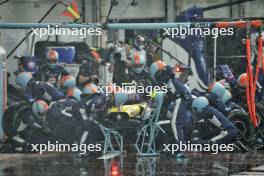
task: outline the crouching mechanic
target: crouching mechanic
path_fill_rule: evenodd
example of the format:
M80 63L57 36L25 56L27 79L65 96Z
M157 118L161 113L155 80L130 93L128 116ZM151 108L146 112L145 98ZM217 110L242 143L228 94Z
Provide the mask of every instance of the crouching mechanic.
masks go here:
M31 109L33 113L21 117L21 123L13 128L11 133L8 136L8 141L11 145L14 151L19 152L30 152L31 148L31 144L39 144L46 143L50 138L50 137L45 128L44 120L45 120L47 109L48 111L48 106L46 102L41 100L37 100L31 105L32 109Z
M227 91L223 85L217 82L213 83L209 86L208 91L209 93L206 94L206 98L209 100L209 104L217 109L225 115L229 115L227 114L234 109L241 109L241 107L237 105L231 100L232 96L230 92L228 90Z
M107 113L107 108L110 106L120 104L134 100L134 96L130 96L122 93L118 94L120 96L116 96L115 91L108 95L103 93L99 93L98 88L95 84L89 83L84 86L82 93L81 100L72 106L72 117L78 118L78 121L81 121L81 123L78 127L82 133L77 139L80 144L85 143L95 143L101 140L103 140L103 136L101 131L99 127L99 124L107 126L108 122L105 118Z
M84 86L82 93L81 100L76 104L72 107L73 112L73 116L79 117L81 119L82 123L80 127L78 127L82 129L82 135L80 135L79 142L80 144L89 142L90 143L95 143L99 141L99 139L102 139L102 136L98 123L103 123L104 121L105 114L107 111L107 107L112 103L112 99L109 97L103 94L98 92L98 89L96 85L92 83L89 83Z
M60 82L60 91L66 94L67 94L67 92L68 90L73 88L76 87L76 81L74 77L70 75L66 75L66 76L61 77Z
M55 103L49 106L45 101L41 100L36 100L32 105L32 110L33 114L25 117L22 120L22 125L18 126L13 136L9 136L10 142L16 151L31 151L31 144L44 144L48 142L48 141L52 142L56 141L66 143L71 143L78 139L82 132L80 128L81 124L81 120L78 120L78 117L71 116L71 107L75 104L80 100L81 91L77 88L73 88L68 90L67 94L67 98L61 99Z
M41 81L37 81L32 78L32 74L28 72L19 72L16 78L16 82L17 84L25 94L25 97L27 101L32 102L36 100L36 99L43 100L49 104L50 102L55 101L56 101L65 97L63 93L56 89L52 84L45 82Z
M197 97L199 98L194 98L192 105L193 111L194 109L196 128L199 134L192 141L193 143L206 144L228 144L234 142L236 138L237 132L237 130L235 126L220 112L214 108L210 106L209 105L209 101L204 97Z
M48 110L46 116L46 122L53 140L60 142L58 143L63 143L70 144L76 142L76 140L78 140L82 133L82 121L79 116L74 116L71 108L81 100L81 91L77 88L70 88L67 92L67 98L58 101L52 105L51 106Z
M97 93L97 86L91 83L85 85L82 92L77 88L73 88L68 90L67 94L69 98L60 100L54 104L50 107L47 113L47 123L53 137L53 139L61 143L73 144L74 143L82 144L87 142L92 143L98 141L97 138L98 134L101 134L100 130L97 125L96 121L101 121L100 118L103 115L100 113L105 113L107 105L107 97L101 94Z
M238 109L244 111L242 107L235 103L233 100L231 92L227 90L225 90L225 93L221 98L222 103L231 111L235 109Z
M185 143L184 134L184 123L186 116L187 111L191 108L192 100L192 98L191 93L187 86L178 79L175 77L174 70L171 66L166 66L164 62L160 61L156 61L151 65L150 69L151 77L155 80L161 85L166 85L168 90L167 95L168 98L170 102L173 101L175 102L175 106L173 112L171 120L171 124L174 135L175 138L177 142L180 142Z

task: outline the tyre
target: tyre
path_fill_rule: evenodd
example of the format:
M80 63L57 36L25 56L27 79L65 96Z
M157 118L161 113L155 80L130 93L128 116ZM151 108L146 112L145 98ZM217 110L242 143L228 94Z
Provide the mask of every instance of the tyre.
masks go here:
M25 102L21 102L12 105L8 107L8 109L4 112L2 124L3 124L3 130L4 132L8 137L11 136L19 130L25 128L26 126L27 125L22 123L23 119L32 114L31 107L31 105Z
M2 127L5 134L7 135L7 134L9 130L9 128L10 130L12 126L12 122L15 111L17 109L21 106L20 105L19 103L15 103L15 104L10 105L5 111L3 115L2 122Z
M263 139L264 137L264 105L260 103L257 103L256 106L256 111L258 119L258 123L257 128L258 132Z
M228 115L228 119L236 126L239 131L239 135L238 135L237 139L246 139L246 141L250 141L250 140L252 137L254 132L254 128L249 116L247 113L239 110L232 110Z

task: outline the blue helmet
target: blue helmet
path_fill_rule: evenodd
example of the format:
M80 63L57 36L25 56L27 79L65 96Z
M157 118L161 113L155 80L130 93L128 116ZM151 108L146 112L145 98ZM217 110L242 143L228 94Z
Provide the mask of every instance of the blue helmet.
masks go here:
M154 62L153 62L150 67L150 75L152 79L156 80L156 78L155 77L157 72L163 70L165 67L166 66L164 62L159 60Z
M15 80L17 85L23 90L26 90L27 86L29 82L32 78L32 74L29 72L21 72L16 76L16 80Z
M82 100L81 99L81 94L82 94L81 90L75 87L76 88L71 88L67 90L67 96L72 97L73 97L78 101Z
M83 94L94 94L98 92L98 89L96 85L91 83L87 83L87 85L86 83L83 89Z
M203 108L207 107L209 104L209 102L206 97L200 96L202 97L195 98L192 103L192 108L193 108L199 112L201 112Z
M76 81L74 77L70 75L65 75L67 76L63 76L61 79L61 84L62 88L68 89L69 88L74 88L76 85Z
M221 100L225 105L226 102L232 98L232 97L231 93L227 90L225 90L225 94L224 95L221 99Z
M114 101L116 106L126 103L128 99L128 94L123 92L117 92L119 93L114 93Z
M220 98L224 96L225 92L225 90L226 90L224 86L218 82L214 82L216 83L212 83L209 87L208 90L210 93L214 93L215 94Z
M34 114L38 116L46 113L48 109L48 105L45 101L41 100L37 100L33 103L32 108L32 110Z
M247 88L249 85L249 81L248 74L246 73L244 73L240 75L237 80L238 85L243 88Z

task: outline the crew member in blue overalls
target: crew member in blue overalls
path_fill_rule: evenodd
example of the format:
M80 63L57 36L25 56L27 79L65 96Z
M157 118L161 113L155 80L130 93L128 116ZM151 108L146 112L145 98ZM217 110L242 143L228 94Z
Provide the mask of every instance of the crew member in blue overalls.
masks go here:
M196 115L195 116L195 122L198 129L198 133L197 137L192 140L193 143L206 144L228 144L234 142L236 138L237 132L237 128L220 112L216 109L210 106L209 105L209 101L204 97L197 97L199 98L194 98L194 99L192 103L192 108L193 108ZM213 131L208 132L209 126L205 127L203 125L203 129L199 128L199 124L210 124L210 125L213 129ZM207 123L204 122L209 122Z
M71 107L75 104L80 100L81 91L77 88L73 88L68 90L67 97L64 98L49 106L45 101L41 100L36 100L32 105L32 112L34 117L29 116L28 118L22 120L25 125L26 123L26 128L22 128L18 127L15 132L10 138L10 142L16 151L29 151L31 147L30 144L35 143L45 143L49 141L53 142L57 141L63 143L72 143L76 140L78 140L82 133L81 128L82 121L77 119L80 117L73 117Z
M213 107L214 107L225 115L228 115L229 112L234 109L238 109L242 110L240 106L235 103L231 100L232 96L230 92L228 90L227 91L223 85L217 82L214 82L216 83L212 83L209 87L207 95L206 93L206 97L209 101L209 104Z
M82 127L81 129L82 124L81 117L77 116L73 116L73 112L72 107L76 104L81 100L81 93L82 93L79 89L75 87L76 88L69 88L67 92L67 98L63 99L60 100L53 104L48 110L46 116L46 122L51 134L52 138L57 141L63 143L69 143L80 142L76 140L78 140L82 133Z
M177 142L180 142L185 143L184 134L184 123L186 116L187 111L191 108L192 100L191 92L190 91L187 86L178 79L175 77L174 70L171 66L166 66L164 62L160 61L156 61L151 65L150 69L151 77L157 81L160 85L166 85L168 90L167 95L169 99L169 101L174 101L175 105L171 119L171 124L174 135L175 138Z
M32 102L38 99L40 100L44 100L45 102L49 103L53 101L56 101L65 97L65 95L57 89L51 84L46 82L41 81L37 81L34 79L33 78L31 73L27 72L20 72L16 77L16 82L17 84L22 90L25 93L25 97L27 101Z

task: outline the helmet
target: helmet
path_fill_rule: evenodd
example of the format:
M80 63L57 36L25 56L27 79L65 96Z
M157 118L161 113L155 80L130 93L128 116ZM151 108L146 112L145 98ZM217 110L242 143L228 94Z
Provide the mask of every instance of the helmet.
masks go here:
M49 50L46 55L47 60L48 64L51 68L54 68L57 64L59 56L58 52L55 50Z
M218 82L215 82L211 84L208 89L209 92L212 93L216 94L219 98L223 97L225 93L225 89L226 90L224 86Z
M101 61L101 57L97 51L96 50L96 49L91 47L91 49L94 49L91 51L90 52L95 62L100 63Z
M128 94L123 92L117 92L119 93L115 93L114 96L114 101L116 106L126 103L128 99Z
M166 66L164 62L159 60L154 62L153 62L150 67L150 74L152 75L150 75L152 79L156 80L155 77L157 72L163 70L165 67Z
M233 97L232 96L231 93L227 90L226 90L224 95L221 99L221 100L224 104L229 100Z
M48 105L45 101L41 100L37 100L33 103L32 108L32 112L33 110L34 114L38 116L46 113L48 109Z
M244 73L240 75L237 80L238 85L243 88L247 88L249 84L248 77L247 73Z
M87 83L87 85L86 83L83 89L83 94L94 94L98 92L98 89L96 85L91 83Z
M198 112L201 112L203 108L207 107L209 104L209 102L206 97L200 96L202 97L195 98L192 103L192 108L196 109Z
M71 88L67 90L67 96L72 97L73 97L78 101L82 100L81 99L81 94L82 94L81 90L75 87L76 88Z
M146 63L146 59L145 55L141 55L141 53L136 51L133 48L132 53L132 57L131 64L132 68L136 73L140 73L142 72L144 68Z
M142 36L138 35L137 35L134 41L134 47L140 50L142 50L144 48L145 40Z
M74 77L70 75L65 75L67 76L63 76L61 79L61 85L62 87L67 89L70 88L74 88L76 84L75 78Z
M16 77L16 84L21 88L24 90L26 90L28 83L32 78L32 74L29 72L20 72Z

